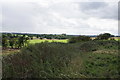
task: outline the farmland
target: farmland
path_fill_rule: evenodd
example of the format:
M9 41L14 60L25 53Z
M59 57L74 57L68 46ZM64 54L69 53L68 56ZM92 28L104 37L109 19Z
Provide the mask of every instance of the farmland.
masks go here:
M29 43L32 44L44 42L56 42L67 43L69 41L66 39L62 40L56 39L51 40L45 39L46 40L42 39L44 40L37 39L33 39L35 40L29 40Z
M43 40L39 39L32 39L34 40L30 40L28 41L29 45L39 43L46 42L50 42L48 43L54 42L67 43L68 41L68 39L59 40L57 39L52 40L46 39L41 39ZM20 49L12 49L8 48L8 49L2 51L3 55L12 54L20 51Z

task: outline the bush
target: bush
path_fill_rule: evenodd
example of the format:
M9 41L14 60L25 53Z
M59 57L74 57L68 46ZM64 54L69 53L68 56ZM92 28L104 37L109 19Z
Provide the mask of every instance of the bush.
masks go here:
M92 41L93 42L90 41L88 42L86 42L81 45L80 48L81 51L87 51L85 52L96 51L99 47L99 45Z
M90 41L92 39L88 36L77 36L79 37L74 37L70 39L69 38L69 43L74 43L79 42Z
M115 47L118 46L118 42L116 41L101 41L97 40L99 41L90 41L79 43L70 44L66 43L60 43L56 42L52 43L44 42L46 43L40 43L32 45L28 45L30 46L24 48L18 53L5 56L4 55L2 60L3 62L2 68L3 74L3 78L10 78L8 77L17 78L94 78L101 78L99 77L107 78L111 78L118 77L119 75L117 71L119 68L118 63L120 60L118 62L118 59L117 48L108 48L106 49L105 47L113 45L111 46ZM109 54L109 51L113 52ZM96 52L91 52L94 51Z
M68 46L62 43L38 43L40 44L31 45L22 49L21 52L13 55L7 56L9 57L4 57L3 60L3 77L5 78L9 77L20 78L20 77L24 78L28 77L26 78L35 78L39 77L43 78L48 77L52 77L52 78L56 76L59 76L60 73L62 73L62 69L66 67L67 67L70 62L72 57L73 57L74 54L72 54L72 49L71 51L70 46Z
M119 46L118 41L110 40L107 41L93 41L95 42L100 46L102 47L100 48L109 49L118 49L118 44Z
M105 34L101 34L97 36L96 40L107 40L111 37L114 37L114 35L112 35L109 33L103 33Z

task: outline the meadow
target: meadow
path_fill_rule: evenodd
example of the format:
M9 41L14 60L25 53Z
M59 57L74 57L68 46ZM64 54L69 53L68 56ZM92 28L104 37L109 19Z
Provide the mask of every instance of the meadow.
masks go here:
M32 44L44 42L56 42L67 43L68 41L68 39L61 39L63 40L57 39L32 39L34 40L29 40L29 43Z
M63 40L55 39L31 39L33 40L28 40L28 45L33 45L37 43L41 43L45 42L49 43L56 42L64 43L68 43L68 39L61 39ZM4 54L4 56L9 54L13 54L20 51L20 49L13 49L7 48L9 49L2 50L3 55L2 53L3 56Z
M55 42L68 43L68 39L61 39L63 40L59 39L32 39L34 40L29 40L29 43L32 44L44 42L51 42L49 43L54 42ZM116 41L120 41L120 38L118 37L113 37ZM95 39L97 37L92 37L90 38Z
M119 67L118 62L118 41L113 40L109 40L103 41L100 40L96 41L91 41L76 43L65 43L53 42L49 43L49 42L40 43L36 43L23 48L18 52L15 53L17 54L10 54L6 56L3 56L3 78L46 78L117 78L119 77L119 73L118 71Z
M41 35L34 35L34 37L31 37L31 35L25 35L21 36L12 34L4 34L4 36L2 40L2 50L3 48L2 55L2 72L3 78L52 78L63 78L67 79L74 78L119 78L120 76L119 71L119 67L120 57L118 53L119 51L119 44L120 42L118 38L116 37L113 39L109 33L104 33L106 34L101 34L96 37L93 38L95 39L91 39L91 37L87 36L75 36L71 38L69 38L70 36L63 34L65 35L42 35L42 38ZM55 39L52 38L54 37ZM65 38L68 37L67 39Z

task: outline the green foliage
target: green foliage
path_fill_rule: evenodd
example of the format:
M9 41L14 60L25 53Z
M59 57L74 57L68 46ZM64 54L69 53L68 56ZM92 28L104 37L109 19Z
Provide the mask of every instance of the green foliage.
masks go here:
M20 36L13 34L3 34L2 37L2 44L3 48L10 48L8 47L15 48L22 48L22 47L27 45L29 38L24 35L20 35Z
M89 52L98 50L99 46L98 44L92 41L88 41L90 42L86 42L81 45L80 48L81 51Z
M101 47L99 48L106 49L118 49L118 41L111 40L105 41L99 40L101 41L93 41L95 42Z
M117 47L118 47L117 41L116 41L110 40L112 41L91 41L79 43L69 44L55 42L53 43L47 43L49 42L34 44L35 45L30 45L26 47L22 48L22 49L19 53L13 54L7 56L3 56L3 78L13 77L14 78L94 78L118 78L119 76L117 69L118 71L118 51Z
M9 45L10 45L12 49L13 47L15 43L16 45L15 40L16 39L12 38L9 40Z
M5 71L9 69L6 69L2 70L6 72L4 75L4 76L9 75L12 77L26 77L24 76L29 77L51 77L58 76L60 72L62 73L61 69L67 66L68 66L69 62L70 63L72 56L73 58L72 53L72 48L71 50L69 49L70 47L68 46L62 47L66 44L60 43L62 44L58 43L49 43L45 42L47 43L42 43L28 46L28 47L22 49L21 52L15 55L8 56L12 58L5 58L5 60L4 64L12 64L14 65L10 65L12 66L8 68L13 71L9 72L7 72ZM23 66L22 70L19 71L18 68L19 67L21 66L22 68ZM69 52L65 50L69 50L70 52ZM9 74L12 73L11 75ZM28 71L29 70L31 71ZM25 74L26 73L28 74ZM22 75L23 74L25 75Z
M97 36L96 40L107 40L111 37L114 37L114 35L112 35L109 33L103 33L105 34L101 34Z
M92 39L88 36L80 36L76 37L71 37L73 38L69 39L69 43L73 43L86 41L90 41Z
M81 71L81 73L85 74L87 77L91 77L106 78L118 78L119 77L118 70L119 68L118 63L118 59L117 54L116 56L113 52L113 54L109 54L108 52L108 54L104 53L100 52L102 53L96 53L98 54L94 53L87 55L87 57L88 58L84 59L84 63L83 68Z
M8 42L7 38L2 38L2 44L3 48L6 48L8 46Z
M118 65L118 48L119 42L114 40L107 40L112 35L108 34L103 34L98 36L97 39L99 40L94 40L92 41L90 37L86 36L80 36L71 38L71 37L72 36L67 36L66 34L58 35L54 35L50 34L46 35L47 34L37 35L33 34L29 35L13 34L3 34L2 45L5 48L9 47L14 48L23 48L17 53L3 56L3 70L3 78L11 78L9 77L16 78L94 78L101 78L99 77L106 78L117 78L120 76L117 70L118 70L119 66ZM56 40L58 41L52 40L29 40L32 37L36 37L34 36L44 39L42 38L55 39L53 38L60 39L65 39L63 40ZM70 38L68 43L67 44L67 39L64 38ZM28 45L28 41L30 41L31 44ZM70 43L74 43L72 44L68 44Z

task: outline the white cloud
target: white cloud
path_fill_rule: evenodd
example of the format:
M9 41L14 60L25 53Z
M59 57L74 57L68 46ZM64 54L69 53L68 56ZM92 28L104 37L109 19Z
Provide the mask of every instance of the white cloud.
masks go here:
M117 20L107 19L91 18L90 18L86 21L87 23L90 27L90 28L99 32L99 33L102 32L111 32L113 34L118 34L117 29L118 31L118 21Z
M0 4L0 31L2 31L2 6Z
M104 3L101 3L100 6L97 6L101 8L94 9L94 10L94 12L84 6L89 3L87 3L84 5L82 5L84 8L82 11L79 6L80 6L80 3L73 2L73 0L70 1L72 2L67 2L69 0L66 0L66 2L65 2L58 0L59 1L49 0L36 1L31 0L33 1L20 1L18 2L14 1L9 3L7 2L3 2L3 31L8 31L23 32L42 33L51 33L55 34L55 33L59 34L63 33L72 34L98 34L104 32L109 32L115 34L117 34L117 20L113 18L116 17L117 14L114 13L116 6L115 6L116 4L109 3L105 3L106 5L101 7L100 7L101 5L104 5ZM107 15L105 14L109 14L109 16ZM84 11L85 8L86 11ZM90 4L89 6L91 6ZM93 7L94 8L94 5Z

